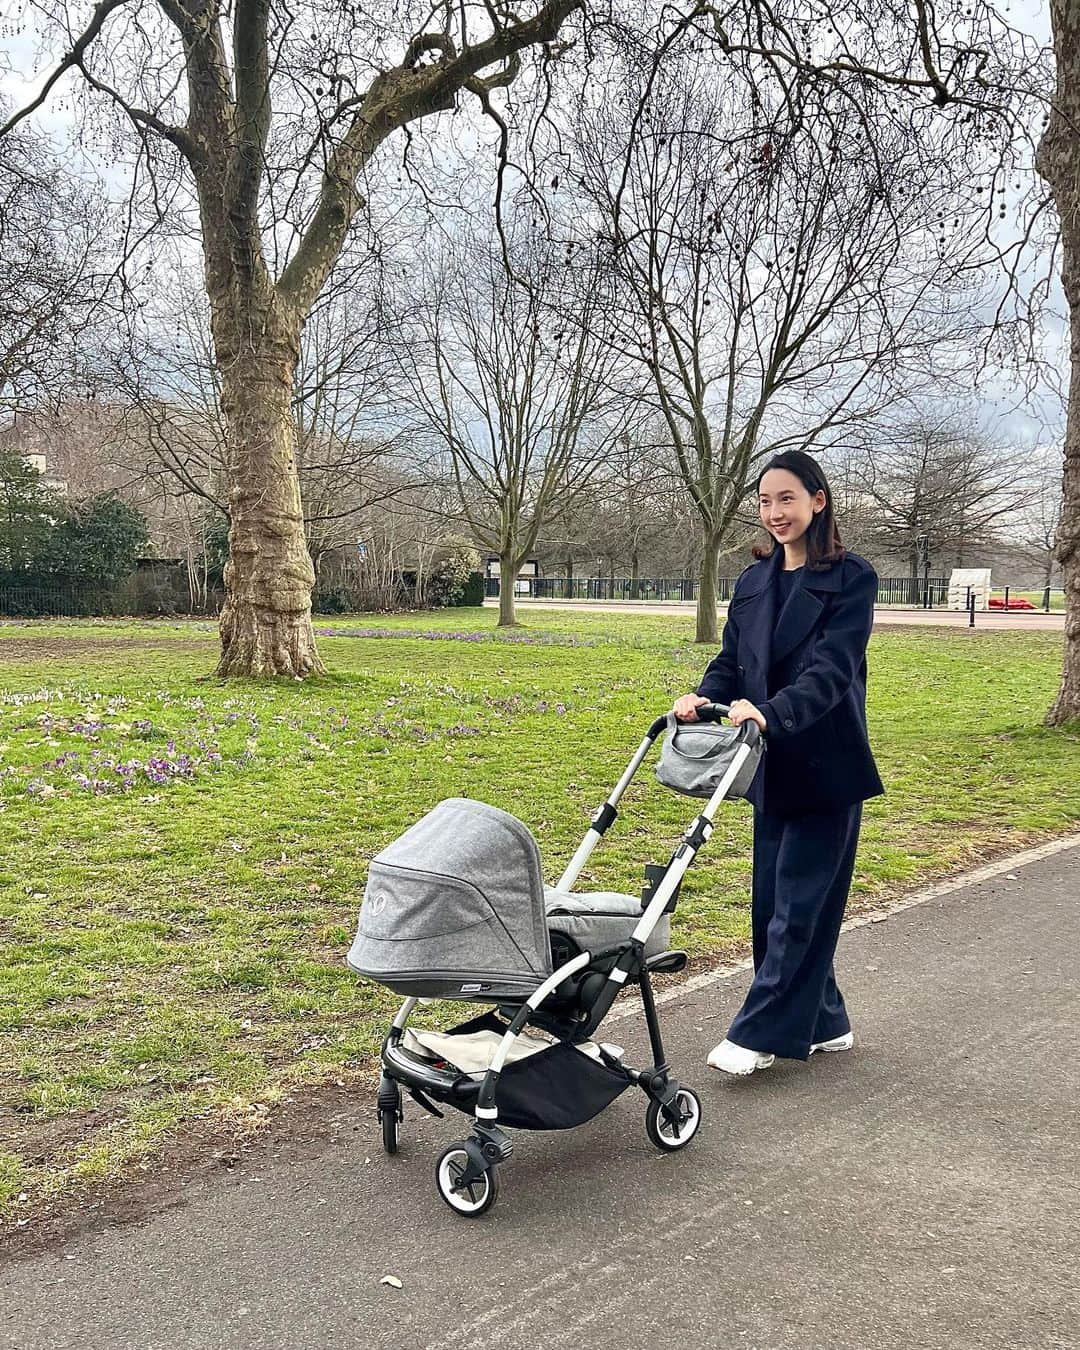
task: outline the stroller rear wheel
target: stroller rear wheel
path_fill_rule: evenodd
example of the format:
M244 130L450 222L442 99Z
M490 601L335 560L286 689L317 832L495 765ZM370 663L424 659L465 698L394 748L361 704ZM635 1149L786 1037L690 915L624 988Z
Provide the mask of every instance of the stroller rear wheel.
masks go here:
M378 1098L378 1117L381 1125L383 1148L388 1155L397 1154L399 1141L399 1125L403 1118L401 1089L398 1084L384 1075L380 1083Z
M447 1205L457 1213L467 1217L475 1217L484 1213L493 1206L498 1196L498 1166L491 1165L477 1178L463 1185L462 1180L471 1161L463 1143L451 1144L442 1154L436 1165L436 1182L439 1193Z
M680 1087L671 1102L666 1106L655 1100L650 1100L646 1115L646 1131L651 1142L665 1152L677 1151L687 1145L697 1132L701 1118L701 1107L699 1098L690 1088Z

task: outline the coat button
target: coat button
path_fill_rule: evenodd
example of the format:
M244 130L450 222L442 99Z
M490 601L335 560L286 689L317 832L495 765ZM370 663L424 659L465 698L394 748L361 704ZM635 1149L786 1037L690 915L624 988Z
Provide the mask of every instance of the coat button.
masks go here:
M784 719L784 726L789 729L793 727L794 723L793 719L787 718L789 719Z

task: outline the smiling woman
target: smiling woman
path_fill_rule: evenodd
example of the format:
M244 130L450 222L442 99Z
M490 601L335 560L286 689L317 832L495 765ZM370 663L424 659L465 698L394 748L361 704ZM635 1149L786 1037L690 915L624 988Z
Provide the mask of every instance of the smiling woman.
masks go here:
M817 462L800 451L772 458L757 480L759 516L771 539L736 583L720 654L708 666L698 691L675 702L676 715L695 721L695 708L708 700L730 704L732 722L755 721L768 738L768 753L747 795L755 806L752 916L756 976L742 1010L708 1060L712 1067L741 1076L769 1066L777 1054L803 1060L817 1050L846 1050L854 1043L849 1019L833 974L832 961L853 873L863 801L884 791L866 738L866 658L878 578L867 561L844 550L833 514L830 488Z

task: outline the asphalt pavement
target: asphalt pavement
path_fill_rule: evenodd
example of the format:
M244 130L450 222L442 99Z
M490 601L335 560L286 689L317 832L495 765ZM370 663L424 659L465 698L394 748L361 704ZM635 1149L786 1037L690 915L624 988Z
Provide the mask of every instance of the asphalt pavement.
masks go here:
M59 1250L23 1259L4 1271L1 1345L36 1350L312 1350L442 1347L746 1347L750 1350L1073 1350L1080 1345L1080 1052L1080 846L1073 846L844 932L836 964L859 1038L855 1051L777 1065L744 1081L721 1080L703 1066L749 981L745 971L679 992L663 1003L669 1055L680 1077L702 1093L702 1131L684 1153L662 1157L646 1141L642 1094L626 1093L588 1126L563 1134L517 1134L497 1206L479 1221L456 1218L435 1194L432 1165L440 1148L462 1134L462 1116L436 1122L409 1105L401 1154L382 1156L370 1100L342 1114L318 1156L279 1159L190 1184L183 1204L140 1223L86 1235ZM637 1019L626 1016L605 1033L634 1051L643 1039Z

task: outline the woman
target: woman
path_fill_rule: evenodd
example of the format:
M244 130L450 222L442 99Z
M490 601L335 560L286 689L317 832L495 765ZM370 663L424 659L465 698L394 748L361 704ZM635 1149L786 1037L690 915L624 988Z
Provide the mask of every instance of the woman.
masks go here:
M784 452L767 463L756 484L760 519L771 538L736 582L719 654L709 664L697 692L679 698L673 708L680 720L696 721L695 707L709 701L730 704L733 724L754 720L767 736L767 753L747 795L754 805L752 923L755 976L746 999L724 1039L708 1056L710 1067L741 1076L769 1066L777 1055L804 1060L816 1051L850 1050L854 1040L844 1002L834 978L832 964L853 870L863 801L884 791L868 743L865 712L866 648L872 626L877 577L869 562L843 549L834 518L830 488L816 460L803 452Z

